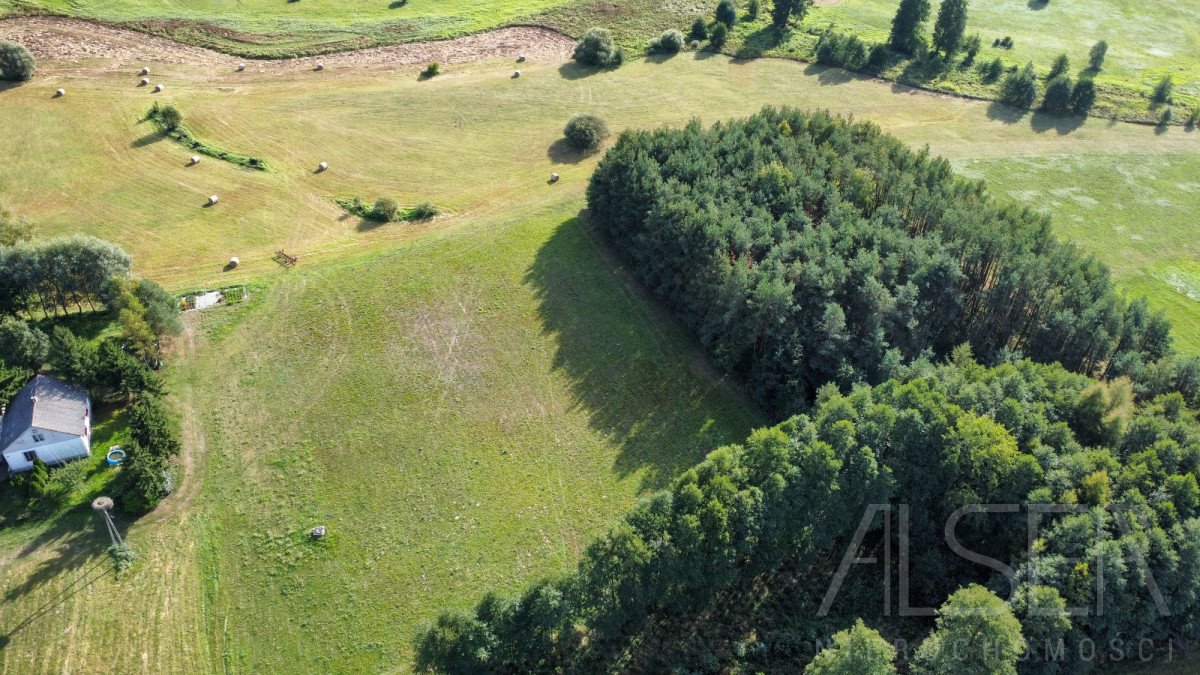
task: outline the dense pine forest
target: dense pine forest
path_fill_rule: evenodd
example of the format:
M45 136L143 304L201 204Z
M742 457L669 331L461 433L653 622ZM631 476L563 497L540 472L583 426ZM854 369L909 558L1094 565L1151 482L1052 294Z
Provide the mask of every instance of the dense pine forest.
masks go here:
M601 162L588 189L590 219L650 290L696 332L719 364L744 379L754 396L784 422L716 452L630 512L623 523L588 548L575 573L534 585L518 598L489 593L471 613L447 612L417 634L418 668L449 672L591 671L602 668L654 672L896 672L1078 672L1197 637L1200 614L1200 422L1197 418L1197 363L1173 356L1168 321L1117 295L1106 268L1053 237L1048 217L994 200L983 184L956 177L945 160L909 150L871 124L770 108L743 122L624 134Z

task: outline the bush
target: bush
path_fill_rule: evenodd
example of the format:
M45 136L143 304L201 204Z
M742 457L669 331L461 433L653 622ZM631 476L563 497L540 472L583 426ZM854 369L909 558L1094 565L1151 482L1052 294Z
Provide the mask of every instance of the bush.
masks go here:
M370 214L373 219L383 222L390 222L394 220L399 210L399 206L393 198L386 197L379 197L374 204Z
M15 317L8 317L0 321L0 363L37 371L45 363L49 350L49 339L43 332Z
M702 17L697 17L693 23L689 35L689 39L697 41L702 41L707 40L709 34L707 25L705 21Z
M965 66L969 66L973 64L982 45L981 39L978 34L972 34L963 42L963 48L965 52L965 56L963 62Z
M1070 66L1069 59L1066 54L1061 54L1056 57L1046 78L1047 81L1052 80L1061 75L1067 72Z
M158 108L155 114L155 118L162 126L167 131L173 131L179 128L182 123L182 114L175 106L168 104Z
M760 11L760 4L759 0L750 0L747 7L747 17L752 20L757 19Z
M710 34L709 43L710 49L714 51L720 51L724 46L728 38L728 29L724 23L717 23L713 28Z
M659 37L652 40L649 46L650 53L659 54L675 54L682 50L684 43L684 36L680 31L671 29L663 32Z
M865 45L856 35L842 35L835 33L827 32L819 40L816 51L816 59L819 64L833 66L842 67L853 70L861 69L867 60L867 53Z
M1001 89L1001 101L1012 106L1024 109L1028 109L1036 99L1038 91L1036 79L1033 68L1032 63L1028 63L1025 67L1008 75L1003 82Z
M1070 109L1073 91L1073 83L1070 77L1064 74L1060 74L1048 83L1041 108L1044 111L1056 115L1066 115Z
M1173 120L1173 108L1168 105L1163 112L1159 120L1158 125L1161 127L1166 127L1172 124Z
M599 146L609 135L607 124L600 117L588 114L574 116L564 128L564 135L571 145L580 150L590 150Z
M440 213L440 209L430 201L424 201L413 206L408 215L409 220L427 220L436 216Z
M436 62L430 62L420 74L422 78L428 79L437 76L440 71L440 65Z
M870 50L867 61L867 66L874 71L879 71L885 68L889 63L891 56L889 51L886 45L882 43L875 43Z
M602 28L593 28L587 32L576 46L573 53L573 59L585 65L599 67L619 66L623 60L623 53L616 48L610 30Z
M31 53L23 46L15 42L0 40L0 79L21 82L31 80L35 67L35 62Z
M1167 103L1171 101L1173 92L1173 79L1171 75L1167 75L1157 84L1152 96L1152 101L1157 104Z
M737 21L737 9L734 0L720 0L715 11L715 17L717 22L724 24L731 29Z
M1082 116L1086 116L1090 111L1096 100L1096 93L1094 81L1085 78L1080 80L1076 83L1071 95L1070 107L1070 111L1073 115Z
M1200 122L1200 108L1198 108L1193 110L1186 123L1186 127L1189 131L1194 129Z
M993 82L999 78L1003 71L1003 64L998 57L991 61L980 65L980 70L982 77L985 82Z
M1089 53L1089 66L1091 70L1098 72L1102 69L1108 48L1107 41L1101 40L1092 47Z

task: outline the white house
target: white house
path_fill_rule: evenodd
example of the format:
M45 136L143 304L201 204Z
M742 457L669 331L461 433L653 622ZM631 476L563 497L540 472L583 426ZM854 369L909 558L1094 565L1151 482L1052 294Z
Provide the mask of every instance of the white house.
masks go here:
M5 410L0 427L0 455L9 472L18 472L32 468L34 459L53 465L88 456L90 451L90 423L91 411L90 398L85 390L45 375L37 375L21 389Z

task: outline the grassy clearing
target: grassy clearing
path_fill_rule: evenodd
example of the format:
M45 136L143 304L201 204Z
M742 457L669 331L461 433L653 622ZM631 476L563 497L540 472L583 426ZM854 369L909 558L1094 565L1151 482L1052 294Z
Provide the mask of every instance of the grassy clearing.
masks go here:
M8 133L0 134L0 195L44 236L81 231L116 240L135 254L135 270L179 289L253 283L250 301L202 315L201 346L170 373L179 404L200 411L209 451L203 489L168 519L147 518L130 529L143 560L123 580L79 576L104 550L90 512L76 511L50 524L0 532L0 584L28 589L3 608L4 632L32 617L1 655L6 670L233 670L244 671L391 669L406 663L412 626L444 607L472 603L482 587L518 588L528 579L568 567L591 536L607 527L644 490L761 420L708 371L696 347L631 288L576 219L596 155L582 156L559 143L564 122L577 112L598 112L615 131L746 115L769 103L824 108L870 119L914 145L926 145L1016 198L1033 189L1053 197L1061 231L1107 258L1131 291L1163 264L1200 283L1185 229L1200 134L1091 120L1080 125L1042 116L1016 116L999 106L931 95L818 67L775 59L744 62L707 54L683 54L593 75L572 65L530 64L516 81L506 61L462 65L423 83L382 68L349 73L217 76L192 66L154 65L195 134L226 147L255 148L274 170L254 173L218 161L187 167L190 152L137 123L148 102L112 65L43 64L33 83L0 91ZM403 204L428 198L451 213L432 222L367 227L335 205L334 195L395 195ZM1112 171L1152 167L1133 181L1158 208L1150 218ZM1155 242L1106 252L1117 226ZM331 526L329 542L313 547L303 533L315 523ZM281 269L270 258L280 247L301 257L298 268ZM1160 306L1188 298L1150 285ZM1089 198L1127 209L1082 208ZM243 261L232 273L220 271L232 254ZM221 195L217 208L202 208L209 194ZM66 647L44 636L71 634ZM49 98L62 85L71 95Z
M490 584L515 590L532 578L563 570L645 490L660 486L680 469L762 421L735 391L711 376L697 347L625 282L577 220L559 211L524 222L415 244L401 250L300 275L269 290L250 316L213 345L202 360L222 365L199 377L200 405L209 411L209 446L214 449L205 498L214 511L206 535L220 555L213 572L219 583L210 628L228 666L239 671L388 669L407 660L414 626L446 606L467 605ZM325 523L332 535L319 545L306 540L307 529Z

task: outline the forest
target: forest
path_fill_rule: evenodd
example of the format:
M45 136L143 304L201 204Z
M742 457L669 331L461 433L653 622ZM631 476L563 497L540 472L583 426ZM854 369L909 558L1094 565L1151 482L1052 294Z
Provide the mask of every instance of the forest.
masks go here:
M1160 393L1191 377L1196 364L1159 364L1170 352L1170 324L1140 301L1127 302L1117 295L1106 267L1053 236L1047 215L991 198L983 183L954 176L948 162L923 150L914 152L873 124L786 109L767 108L748 119L703 128L696 121L681 129L625 132L600 163L587 189L591 222L629 264L634 274L697 334L718 365L744 379L759 404L782 416L803 410L823 383L878 383L918 356L941 357L967 342L981 361L990 364L1014 354L1100 376L1132 375L1139 383L1152 376Z

